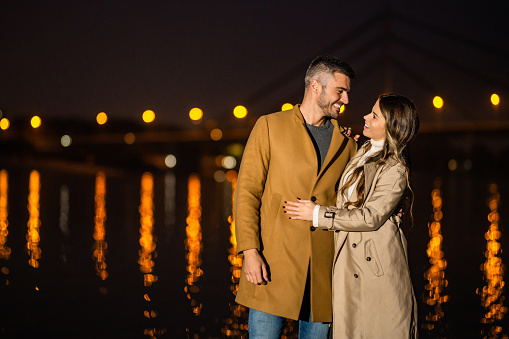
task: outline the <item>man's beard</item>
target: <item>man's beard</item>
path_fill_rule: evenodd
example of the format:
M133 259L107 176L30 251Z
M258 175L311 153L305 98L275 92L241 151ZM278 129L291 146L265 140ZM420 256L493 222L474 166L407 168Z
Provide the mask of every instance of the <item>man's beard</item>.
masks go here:
M318 100L317 104L320 108L322 111L324 116L328 118L332 118L336 119L339 115L334 113L333 108L333 104L326 99L325 96L325 91L323 90Z

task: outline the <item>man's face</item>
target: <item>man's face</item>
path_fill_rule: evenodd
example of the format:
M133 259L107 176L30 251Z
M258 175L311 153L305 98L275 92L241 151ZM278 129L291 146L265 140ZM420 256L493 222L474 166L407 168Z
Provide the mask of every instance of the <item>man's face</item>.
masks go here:
M320 95L317 101L317 105L321 108L325 117L337 119L342 105L349 103L348 94L350 90L350 78L343 74L339 73L334 73L334 75L327 75L323 78L322 82Z

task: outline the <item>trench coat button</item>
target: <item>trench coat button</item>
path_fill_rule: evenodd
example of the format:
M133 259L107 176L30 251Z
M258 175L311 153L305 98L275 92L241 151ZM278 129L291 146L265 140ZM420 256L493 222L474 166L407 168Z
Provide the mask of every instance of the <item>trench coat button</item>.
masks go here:
M312 196L311 199L312 202L316 202L317 198L314 196Z
M358 278L358 274L354 274L354 278Z
M355 243L353 243L352 246L354 248L356 248L357 244Z
M316 230L316 228L312 226L310 226L310 231L312 231L312 232Z
M371 261L371 257L367 257L366 259L367 261Z

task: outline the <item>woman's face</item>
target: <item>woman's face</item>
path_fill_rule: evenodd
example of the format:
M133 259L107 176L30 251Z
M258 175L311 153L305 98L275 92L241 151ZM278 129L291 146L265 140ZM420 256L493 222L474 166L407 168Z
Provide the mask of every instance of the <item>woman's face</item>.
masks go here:
M386 122L384 117L381 112L379 105L379 101L377 100L370 113L364 116L365 123L363 131L363 135L376 141L380 140L385 139L386 126Z

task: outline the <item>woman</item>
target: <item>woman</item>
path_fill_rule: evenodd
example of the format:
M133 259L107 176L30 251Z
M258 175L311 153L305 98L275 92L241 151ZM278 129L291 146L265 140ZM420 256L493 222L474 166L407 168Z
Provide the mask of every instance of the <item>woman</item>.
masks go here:
M408 160L405 155L407 146L417 133L419 122L415 106L410 99L397 95L380 95L371 112L364 117L365 122L363 134L371 139L363 145L347 166L341 178L337 199L337 207L320 206L308 200L288 201L284 207L291 219L313 221L313 227L335 231L335 254L333 272L333 338L417 338L416 304L409 272L406 247L406 240L400 227L400 219L395 213L406 197L413 198L409 183ZM411 210L404 214L411 216Z

